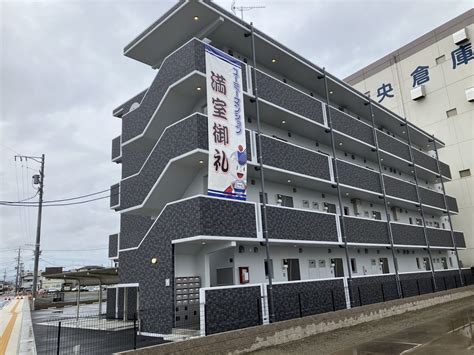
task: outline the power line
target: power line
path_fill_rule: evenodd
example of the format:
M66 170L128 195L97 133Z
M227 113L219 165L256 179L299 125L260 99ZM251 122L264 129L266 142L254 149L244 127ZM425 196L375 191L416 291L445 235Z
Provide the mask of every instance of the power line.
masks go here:
M107 190L104 190L88 194L70 198L60 199L53 200L43 201L43 203L47 203L60 202L69 201L79 199L96 195L109 191L109 189L105 189ZM6 201L0 200L0 203L7 204L17 204L27 200L19 201ZM27 202L24 204L38 204L38 202Z
M82 204L99 200L119 195L118 192L117 194L111 195L106 196L88 200L70 203L58 204L44 204L43 207L53 207L66 206ZM38 204L22 204L4 203L0 202L0 205L6 206L17 207L38 207Z

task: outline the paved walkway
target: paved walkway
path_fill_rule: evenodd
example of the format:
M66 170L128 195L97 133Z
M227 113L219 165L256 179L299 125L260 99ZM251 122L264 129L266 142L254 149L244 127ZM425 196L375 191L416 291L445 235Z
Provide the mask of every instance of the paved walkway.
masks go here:
M30 309L28 298L24 297L25 298L12 298L0 311L0 332L1 336L0 341L0 355L36 354L34 339L32 329Z

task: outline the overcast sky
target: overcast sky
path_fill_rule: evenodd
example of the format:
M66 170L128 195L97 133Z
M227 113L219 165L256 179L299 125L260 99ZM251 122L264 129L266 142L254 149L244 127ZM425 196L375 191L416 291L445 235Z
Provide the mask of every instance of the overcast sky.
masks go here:
M0 200L15 201L34 195L30 177L38 167L34 162L14 162L15 152L30 155L46 154L45 200L67 198L103 190L120 180L120 166L110 162L111 139L120 134L120 120L111 116L112 109L150 84L157 72L143 64L124 57L122 48L176 2L168 0L150 1L84 1L0 1ZM271 0L241 1L240 5L265 5L266 9L257 9L244 13L244 19L282 43L338 76L343 78L472 7L472 2L463 0L441 1L383 1L379 0L367 1ZM41 267L56 265L71 267L85 265L108 265L107 254L108 235L119 231L119 214L109 210L109 199L76 206L44 208L41 245L43 249ZM0 280L5 269L9 278L14 276L15 248L26 248L22 259L26 269L32 269L33 254L29 245L34 243L36 226L36 208L0 207ZM232 0L216 0L218 4L230 10Z

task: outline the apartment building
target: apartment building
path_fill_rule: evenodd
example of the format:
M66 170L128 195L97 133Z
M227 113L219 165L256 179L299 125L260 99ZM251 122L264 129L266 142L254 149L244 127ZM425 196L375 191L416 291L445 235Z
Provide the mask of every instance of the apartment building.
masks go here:
M439 151L440 160L449 162L452 172L452 177L446 185L446 192L458 200L459 214L452 216L453 226L465 232L466 248L460 254L466 266L474 266L474 177L473 155L474 151L474 57L472 53L472 39L474 35L474 9L471 9L356 72L344 80L358 90L371 96L382 105L421 128L434 134L445 143L445 147Z
M443 149L444 143L381 105L208 0L179 2L123 49L125 55L158 70L150 86L115 109L112 114L122 121L122 134L112 141L112 161L122 165L121 181L111 187L110 207L120 213L120 232L109 236L109 257L118 264L120 284L108 289L107 317L131 319L137 315L142 334L171 334L175 328L190 328L203 335L301 316L463 286L474 282L470 270L462 268L457 251L465 248L463 232L453 229L449 219L458 212L456 199L444 193L444 183L452 178L449 166L437 158L437 151Z

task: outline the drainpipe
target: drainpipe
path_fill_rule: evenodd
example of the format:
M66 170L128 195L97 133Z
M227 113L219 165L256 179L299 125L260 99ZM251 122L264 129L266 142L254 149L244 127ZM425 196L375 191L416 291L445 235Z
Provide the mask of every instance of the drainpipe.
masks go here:
M397 288L398 298L402 298L402 293L399 274L398 265L398 260L396 256L395 251L393 239L393 235L391 225L390 216L384 181L380 153L378 141L377 132L375 122L375 116L373 112L372 101L369 97L366 103L369 107L369 113L371 117L372 128L373 136L377 157L378 166L379 172L379 178L380 184L382 191L387 222L387 229L389 237L391 251L395 270L396 284Z
M323 70L323 74L317 77L320 79L324 79L325 92L326 96L326 110L328 125L329 129L325 132L330 133L331 139L331 143L332 153L334 161L334 176L336 184L338 194L338 199L339 209L340 215L339 220L341 224L341 236L343 241L347 267L348 273L348 280L349 298L351 303L353 299L352 294L352 274L349 255L348 250L347 239L344 216L344 212L341 193L339 177L334 134L332 126L332 119L330 109L330 102L328 85L326 72L324 67Z
M442 187L444 204L450 226L450 231L451 239L453 244L458 265L458 268L461 286L464 286L462 275L461 267L459 258L458 251L454 235L453 225L452 223L451 214L448 206L444 183L440 167L439 160L438 152L434 135L433 134L431 141L433 142L435 150L437 167L438 175L440 179Z
M274 321L275 315L273 296L273 270L271 259L268 234L266 202L265 195L265 188L262 151L261 138L261 131L258 93L257 82L256 63L255 36L253 23L250 23L250 31L252 51L253 68L252 69L254 82L253 83L253 93L255 101L257 129L258 159L261 185L262 201L263 236L265 240L265 246L267 262L268 278L268 296L269 312L269 322L271 323ZM249 33L244 35L248 37Z

